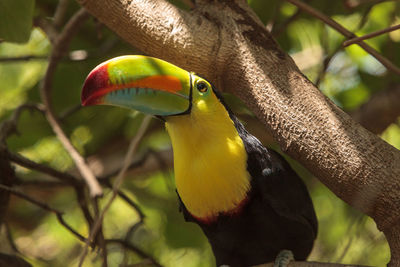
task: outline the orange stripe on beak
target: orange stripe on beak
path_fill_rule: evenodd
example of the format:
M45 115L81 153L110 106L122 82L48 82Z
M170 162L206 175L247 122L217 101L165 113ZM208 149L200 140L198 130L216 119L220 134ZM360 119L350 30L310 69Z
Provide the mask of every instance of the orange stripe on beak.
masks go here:
M182 90L182 85L179 79L173 76L165 75L153 75L155 76L150 76L137 81L131 83L133 87L146 88L150 88L158 90L166 91L171 93L175 93L181 90Z
M174 94L182 90L182 86L181 81L177 78L173 76L169 75L153 75L155 76L150 76L131 82L127 83L115 84L109 84L103 88L98 88L84 101L84 105L87 104L93 104L95 100L101 101L99 98L111 92L116 91L120 89L127 88L143 88L164 91Z

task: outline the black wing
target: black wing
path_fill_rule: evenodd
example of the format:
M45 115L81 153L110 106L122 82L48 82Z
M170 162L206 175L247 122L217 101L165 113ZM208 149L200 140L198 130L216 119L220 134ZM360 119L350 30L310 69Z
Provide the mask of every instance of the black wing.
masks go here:
M312 201L306 187L301 179L293 170L285 159L275 151L265 148L258 139L249 133L233 114L230 114L233 121L244 143L246 151L248 155L248 164L247 169L252 178L252 187L255 193L262 197L280 216L312 228L313 236L313 240L317 236L318 224Z

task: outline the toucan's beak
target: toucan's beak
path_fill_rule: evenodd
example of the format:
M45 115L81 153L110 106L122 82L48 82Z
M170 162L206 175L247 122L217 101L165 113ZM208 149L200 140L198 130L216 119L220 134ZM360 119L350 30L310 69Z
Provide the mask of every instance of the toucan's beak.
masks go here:
M90 72L84 83L81 98L82 105L86 106L91 105L115 105L135 109L148 114L162 116L175 115L188 112L190 108L191 74L183 69L162 60L146 56L133 55L118 57L107 61L99 65Z

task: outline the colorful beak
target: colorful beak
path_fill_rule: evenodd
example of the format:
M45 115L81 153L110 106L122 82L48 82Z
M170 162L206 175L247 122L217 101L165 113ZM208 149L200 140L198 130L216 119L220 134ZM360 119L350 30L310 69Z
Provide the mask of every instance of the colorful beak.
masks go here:
M152 115L164 116L175 115L187 112L190 108L191 74L188 72L174 65L162 60L150 57L137 55L131 55L114 58L99 65L90 72L84 83L82 91L81 100L83 106L94 105L112 105L135 109L144 113Z

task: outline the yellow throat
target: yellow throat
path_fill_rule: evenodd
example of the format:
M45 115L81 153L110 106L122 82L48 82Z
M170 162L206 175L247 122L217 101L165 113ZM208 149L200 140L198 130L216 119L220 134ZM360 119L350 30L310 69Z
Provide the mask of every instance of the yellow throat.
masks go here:
M242 141L226 109L220 102L212 90L206 94L193 89L192 98L192 108L190 114L166 117L166 127L172 142L174 158L175 181L177 189L182 201L187 209L193 216L204 219L216 217L219 213L234 211L246 197L250 187L250 177L247 171L247 154Z

